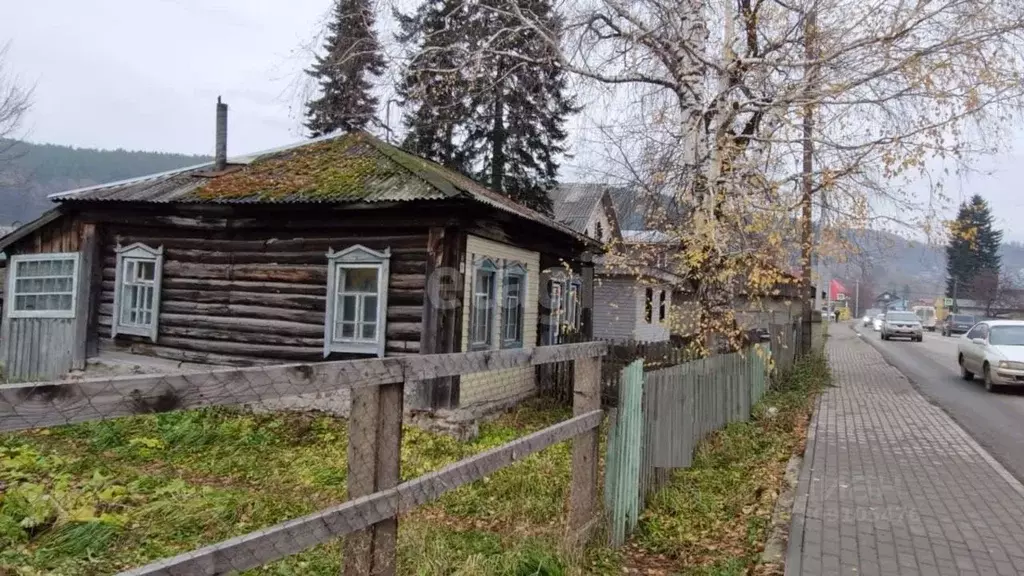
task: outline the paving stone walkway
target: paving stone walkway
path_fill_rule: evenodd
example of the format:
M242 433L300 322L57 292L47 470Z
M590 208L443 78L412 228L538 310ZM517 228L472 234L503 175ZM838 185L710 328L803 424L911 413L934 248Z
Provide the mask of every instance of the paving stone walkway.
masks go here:
M1024 488L941 409L927 402L897 370L886 363L880 353L845 326L834 325L827 345L835 386L821 396L809 430L808 443L798 485L786 561L786 576L851 575L1009 575L1024 574Z

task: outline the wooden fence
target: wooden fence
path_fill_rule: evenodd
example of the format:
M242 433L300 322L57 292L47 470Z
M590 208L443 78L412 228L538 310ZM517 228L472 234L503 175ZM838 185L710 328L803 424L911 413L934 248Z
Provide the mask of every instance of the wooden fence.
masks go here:
M644 373L642 360L637 360L622 370L618 405L610 432L606 461L605 500L610 519L610 542L618 547L636 526L647 497L666 483L672 470L691 466L694 451L703 438L731 422L748 420L753 407L767 391L771 351L765 346L755 345L742 352L715 356Z
M802 330L802 323L798 319L792 323L780 324L773 324L769 326L769 343L776 368L779 374L788 373L792 368L799 354Z
M556 443L573 439L572 476L568 507L567 543L575 546L585 541L600 517L598 507L598 432L603 416L600 406L599 380L606 344L594 342L535 348L389 358L216 370L172 375L145 375L63 382L0 385L0 432L207 406L241 404L310 393L345 390L351 394L348 453L348 501L315 513L123 573L134 575L214 575L255 568L344 535L344 575L349 576L395 574L398 517L457 488L481 478ZM410 381L507 369L573 361L573 418L409 481L400 483L400 460L404 388Z

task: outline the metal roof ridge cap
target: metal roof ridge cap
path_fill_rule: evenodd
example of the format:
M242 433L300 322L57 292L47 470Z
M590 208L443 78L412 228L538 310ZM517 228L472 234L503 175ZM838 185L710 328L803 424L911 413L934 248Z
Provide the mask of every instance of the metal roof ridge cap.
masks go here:
M169 176L213 165L212 161L204 163L188 166L150 174L115 181L107 182L65 191L49 194L46 197L51 200L57 200L72 195L99 189L124 185L164 176Z
M213 165L213 160L207 162L115 181L107 182L50 194L46 197L51 200L56 200L68 196L98 189L128 184L162 176L168 176ZM289 150L303 146L307 144L312 144L340 137L346 134L340 130L318 137L294 142L285 145L227 158L228 164L248 164L263 156Z

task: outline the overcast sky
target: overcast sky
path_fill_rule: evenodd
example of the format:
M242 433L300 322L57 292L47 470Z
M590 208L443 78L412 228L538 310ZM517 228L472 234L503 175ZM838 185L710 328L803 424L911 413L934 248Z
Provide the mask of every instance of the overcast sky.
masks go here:
M35 86L34 104L24 130L27 140L76 146L212 154L214 106L218 94L230 105L229 154L250 152L274 147L301 139L301 104L296 89L310 60L309 43L320 31L331 0L34 0L6 2L0 24L0 43L9 42L8 65L27 84ZM961 183L951 182L951 193L956 200L979 192L990 201L1008 239L1024 241L1024 226L1019 226L1024 209L1024 134L1021 130L1015 151L985 163L994 174L973 176ZM586 178L587 170L576 167L594 164L604 147L583 144L584 139L573 139L575 158L563 172L569 178ZM586 119L573 123L586 131Z

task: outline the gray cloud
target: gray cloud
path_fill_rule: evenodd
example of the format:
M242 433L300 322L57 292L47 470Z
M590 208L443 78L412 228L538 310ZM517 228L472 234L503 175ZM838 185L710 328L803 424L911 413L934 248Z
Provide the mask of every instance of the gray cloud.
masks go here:
M214 101L219 94L231 105L230 151L241 153L274 147L301 138L299 83L311 57L309 45L319 34L331 0L88 0L36 0L7 3L0 24L0 39L10 40L9 65L36 88L34 105L25 128L29 140L89 147L138 149L208 154L212 152ZM949 183L947 190L955 203L977 192L989 199L1008 240L1024 241L1024 229L1017 225L1024 207L1024 155L1015 152L984 161L979 172ZM562 171L567 179L603 178L591 168L608 164L599 160L611 150L601 141L597 126L609 118L599 98L584 99L597 105L571 123L575 138L573 157ZM382 27L389 28L390 4L405 5L405 0L382 0ZM390 34L385 30L383 41L390 43ZM1017 149L1024 145L1022 133Z

